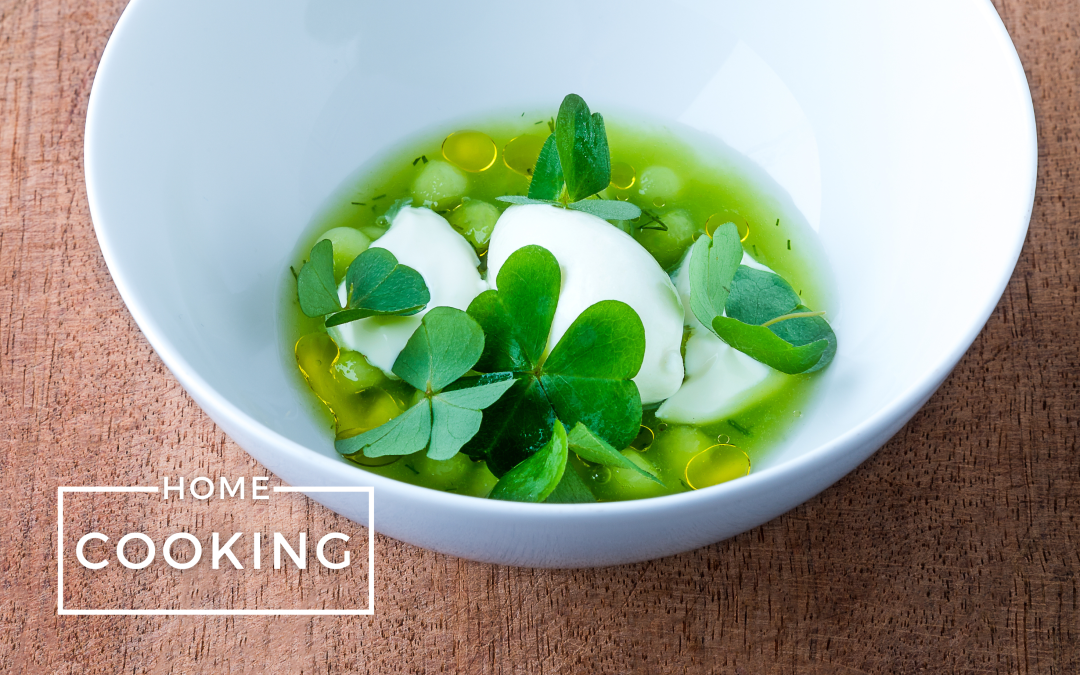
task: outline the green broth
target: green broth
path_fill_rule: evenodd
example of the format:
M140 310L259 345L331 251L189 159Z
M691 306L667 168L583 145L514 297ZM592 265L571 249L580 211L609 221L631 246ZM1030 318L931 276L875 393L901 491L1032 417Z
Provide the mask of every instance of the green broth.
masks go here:
M711 216L736 221L745 237L744 250L788 280L808 307L830 310L828 277L822 274L824 258L815 235L784 192L761 171L723 145L686 129L676 133L664 126L643 122L620 123L615 115L606 119L613 166L613 183L601 196L631 201L647 212L638 222L613 224L629 231L671 272L693 239L704 232ZM755 389L748 404L725 420L699 426L667 425L654 417L656 405L646 407L643 423L655 438L650 445L648 431L624 454L653 470L663 483L662 487L631 471L588 464L572 454L570 463L600 501L646 498L704 487L742 475L790 431L812 393L817 375L784 376L775 373ZM465 129L482 131L493 140L499 154L488 170L467 174L466 198L488 202L502 213L509 205L496 201L496 196L527 193L530 178L507 166L505 148L512 139L526 137L517 148L537 148L549 132L550 114L526 114L505 120L475 120L418 135L367 163L333 196L298 245L292 267L298 271L312 245L328 230L340 227L354 228L375 240L388 224L380 216L398 199L411 196L416 179L433 162L444 161L441 146L448 133ZM381 466L363 466L368 471L412 484L479 497L485 497L497 480L484 465L461 454L442 462L428 459L422 451ZM325 403L365 406L364 400L340 374L324 378L322 395L311 397L313 413L332 430L326 441L331 442L338 422ZM292 274L284 285L284 333L288 340L288 360L294 362L293 345L304 336L326 332L321 319L306 318L299 309ZM410 386L383 378L380 385L402 409L411 403ZM462 200L454 198L430 204L432 209L451 219ZM297 385L312 391L297 369ZM485 249L469 236L483 262ZM521 167L512 145L510 161ZM320 362L329 374L331 364Z

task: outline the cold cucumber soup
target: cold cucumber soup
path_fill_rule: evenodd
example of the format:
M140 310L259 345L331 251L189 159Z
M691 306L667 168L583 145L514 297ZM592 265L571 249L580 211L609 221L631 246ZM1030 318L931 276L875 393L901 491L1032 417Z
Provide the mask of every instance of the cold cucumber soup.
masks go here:
M745 476L801 415L818 375L836 353L836 337L828 322L824 261L814 234L788 199L726 149L652 123L605 121L573 93L565 98L556 115L524 113L416 137L368 165L338 195L300 244L287 283L285 332L298 377L329 429L327 439L343 457L373 473L422 486L481 498L550 503L578 503L646 498L699 489Z

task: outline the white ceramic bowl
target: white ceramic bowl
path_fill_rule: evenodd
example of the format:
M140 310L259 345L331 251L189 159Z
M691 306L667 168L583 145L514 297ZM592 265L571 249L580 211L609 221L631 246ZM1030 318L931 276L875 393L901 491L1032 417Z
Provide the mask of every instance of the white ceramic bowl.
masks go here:
M1037 151L1032 104L1020 62L991 4L984 0L703 2L501 4L398 3L135 0L125 11L101 59L88 110L85 157L90 206L101 248L120 292L143 332L185 389L233 439L286 482L296 485L374 485L378 531L417 545L477 560L529 566L595 566L650 559L709 544L765 522L818 493L858 465L903 426L943 381L985 323L1010 276L1024 239L1033 200ZM779 449L746 478L691 493L640 501L586 505L534 505L487 501L410 486L364 472L339 459L286 370L277 318L279 283L300 235L333 189L371 155L417 130L448 119L525 104L554 106L572 90L602 111L614 106L689 124L747 154L783 186L820 236L834 271L840 309L833 317L842 348L824 377L818 401ZM325 492L312 498L364 523L366 500Z

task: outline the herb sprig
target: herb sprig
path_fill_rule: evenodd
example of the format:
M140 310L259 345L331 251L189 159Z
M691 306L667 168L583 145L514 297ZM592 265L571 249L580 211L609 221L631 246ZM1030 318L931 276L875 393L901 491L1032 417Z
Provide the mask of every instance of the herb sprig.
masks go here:
M564 97L556 119L548 125L552 130L540 151L527 196L513 195L498 197L499 201L514 204L548 204L585 212L607 220L630 220L641 216L641 209L632 203L593 197L608 187L611 176L610 152L603 117L598 113L592 113L583 99L574 93Z
M699 321L730 346L775 369L788 374L815 372L827 366L835 355L837 343L835 333L821 312L815 312L801 303L799 296L780 275L739 265L743 253L736 224L728 223L717 228L712 237L700 237L693 246L689 263L691 309Z
M364 455L368 457L411 454L427 448L427 457L437 460L451 459L480 428L483 410L497 401L513 384L512 380L495 381L449 391L444 390L472 368L480 357L484 347L484 335L479 325L463 311L449 307L435 307L426 314L395 362L392 371L421 393L421 399L403 413L381 426L350 437L340 438L335 442L336 451L347 456Z
M581 423L593 434L614 448L627 447L638 433L642 414L641 398L633 379L643 363L645 344L644 327L636 312L624 303L612 300L596 303L580 314L546 357L545 353L561 285L561 274L558 262L550 252L540 246L526 246L511 254L497 274L497 290L486 291L474 300L467 311L483 328L486 338L483 354L473 368L483 374L474 378L477 383L512 378L514 385L485 414L479 432L462 449L468 456L486 460L490 470L500 477L538 451L550 440L555 419L572 428Z
M411 315L423 310L430 300L430 293L422 276L415 270L399 263L390 251L380 248L369 248L356 257L348 268L345 276L347 304L343 307L340 302L333 267L333 246L330 240L321 240L312 247L309 258L297 275L298 297L303 314L313 318L326 316L326 326L330 327L376 315Z

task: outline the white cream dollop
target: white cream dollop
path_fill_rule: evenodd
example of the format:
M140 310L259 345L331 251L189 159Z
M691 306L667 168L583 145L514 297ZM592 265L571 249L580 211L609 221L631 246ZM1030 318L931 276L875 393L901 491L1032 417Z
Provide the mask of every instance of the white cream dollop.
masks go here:
M500 217L491 236L488 257L488 284L495 289L498 270L513 252L527 245L539 245L550 251L560 263L562 286L547 349L553 348L573 322L586 308L602 300L620 300L634 309L644 324L646 343L643 365L634 379L644 404L662 401L677 392L683 380L683 363L680 350L683 333L683 307L673 282L650 254L629 235L596 216L577 211L544 205L511 206Z
M396 359L428 310L439 305L466 310L473 299L487 288L477 269L479 261L471 245L441 216L426 208L405 207L395 216L389 230L371 246L390 250L401 264L411 267L420 273L428 287L431 298L425 310L411 316L370 317L327 329L339 346L362 353L374 365L389 375ZM339 287L339 299L344 303L347 299L344 281Z
M783 375L726 344L700 323L691 309L690 301L688 253L674 275L675 283L685 308L685 325L691 329L691 334L687 341L685 357L686 379L682 386L657 409L656 416L666 422L680 424L703 424L723 419L773 391L775 386L760 386L768 382L777 386L782 382ZM744 251L742 264L761 270L772 271L750 258Z

